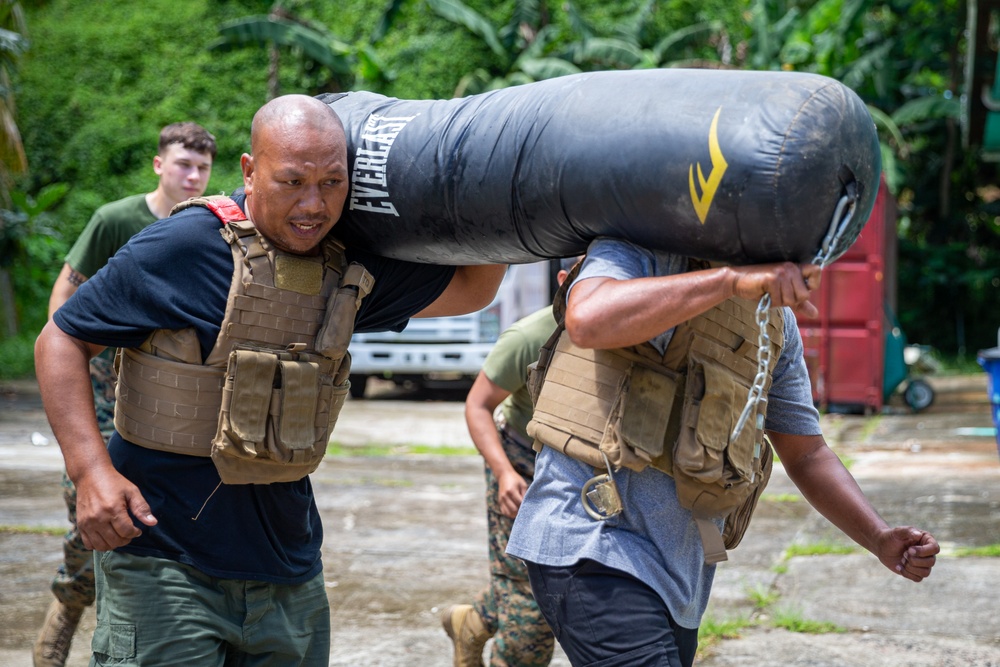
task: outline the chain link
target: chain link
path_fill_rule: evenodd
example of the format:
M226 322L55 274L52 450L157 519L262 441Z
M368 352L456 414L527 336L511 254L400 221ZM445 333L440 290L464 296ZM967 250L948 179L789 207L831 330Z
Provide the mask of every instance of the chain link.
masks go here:
M771 299L770 294L765 293L758 304L755 313L756 322L758 327L757 371L752 383L746 404L730 437L730 443L735 441L744 427L751 412L762 400L764 385L767 380L772 354L771 341L768 331L768 327L770 323L770 313Z
M770 339L767 329L770 321L769 312L771 305L770 294L765 293L758 304L756 311L756 319L759 329L758 335L757 370L749 392L747 402L743 409L730 437L730 443L735 441L744 427L751 413L762 400L767 401L763 398L763 388L766 381L771 359ZM856 209L857 197L845 193L840 199L835 209L828 232L812 262L822 269L831 261L833 253L838 246L840 238L848 227ZM757 423L756 428L763 428L763 423Z

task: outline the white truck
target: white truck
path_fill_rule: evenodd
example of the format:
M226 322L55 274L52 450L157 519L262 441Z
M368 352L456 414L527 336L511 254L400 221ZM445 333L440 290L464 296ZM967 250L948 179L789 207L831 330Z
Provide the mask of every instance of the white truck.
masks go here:
M463 316L412 319L402 332L357 333L353 336L349 349L352 359L350 395L354 398L363 398L370 377L390 380L400 385L409 384L425 387L453 386L458 382L471 382L479 372L486 357L501 332L517 320L551 303L556 285L554 274L558 271L558 259L529 264L513 265L509 268L493 302L483 310Z

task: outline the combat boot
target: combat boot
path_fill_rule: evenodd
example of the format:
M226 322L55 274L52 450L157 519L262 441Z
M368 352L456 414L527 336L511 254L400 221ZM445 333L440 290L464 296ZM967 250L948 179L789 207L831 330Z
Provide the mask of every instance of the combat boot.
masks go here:
M33 650L33 667L64 667L73 637L85 607L70 607L65 605L57 599L53 601L47 612Z
M464 604L450 606L442 611L441 618L443 627L448 636L452 639L454 646L454 656L453 663L454 667L483 667L483 651L486 643L491 636L480 616L471 605Z

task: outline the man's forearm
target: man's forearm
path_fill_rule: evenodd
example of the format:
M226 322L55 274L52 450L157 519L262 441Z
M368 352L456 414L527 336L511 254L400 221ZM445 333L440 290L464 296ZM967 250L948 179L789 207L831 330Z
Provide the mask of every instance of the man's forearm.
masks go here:
M887 523L877 512L850 473L832 450L824 445L803 456L786 461L785 456L781 456L786 472L808 501L818 512L858 544L875 553L878 535L889 527Z
M76 483L92 466L111 465L97 422L89 366L89 358L101 349L68 336L51 321L44 327L35 344L35 367L42 399L50 425L63 453L68 476Z
M732 295L732 280L723 269L711 269L674 275L620 280L605 278L585 279L574 285L568 303L565 325L572 341L580 347L602 349L625 347L645 342L713 307Z

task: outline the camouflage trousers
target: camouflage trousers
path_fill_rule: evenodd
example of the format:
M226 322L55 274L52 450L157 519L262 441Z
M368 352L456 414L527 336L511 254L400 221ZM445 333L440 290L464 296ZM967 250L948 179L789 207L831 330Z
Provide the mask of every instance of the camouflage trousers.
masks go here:
M473 605L494 638L489 665L493 667L544 667L550 663L554 649L554 637L532 594L524 562L505 553L513 521L500 512L498 480L487 465L485 469L490 571L490 585L476 596ZM533 477L535 453L530 446L516 441L504 428L499 431L505 452L517 472L530 484Z
M95 598L95 587L93 565L93 552L84 546L77 527L76 518L76 488L64 470L62 477L63 494L68 510L68 518L71 526L64 537L63 544L64 558L51 585L52 592L64 605L77 608L93 605ZM114 413L116 377L111 359L96 357L89 363L98 424L106 444L114 430L113 418Z

